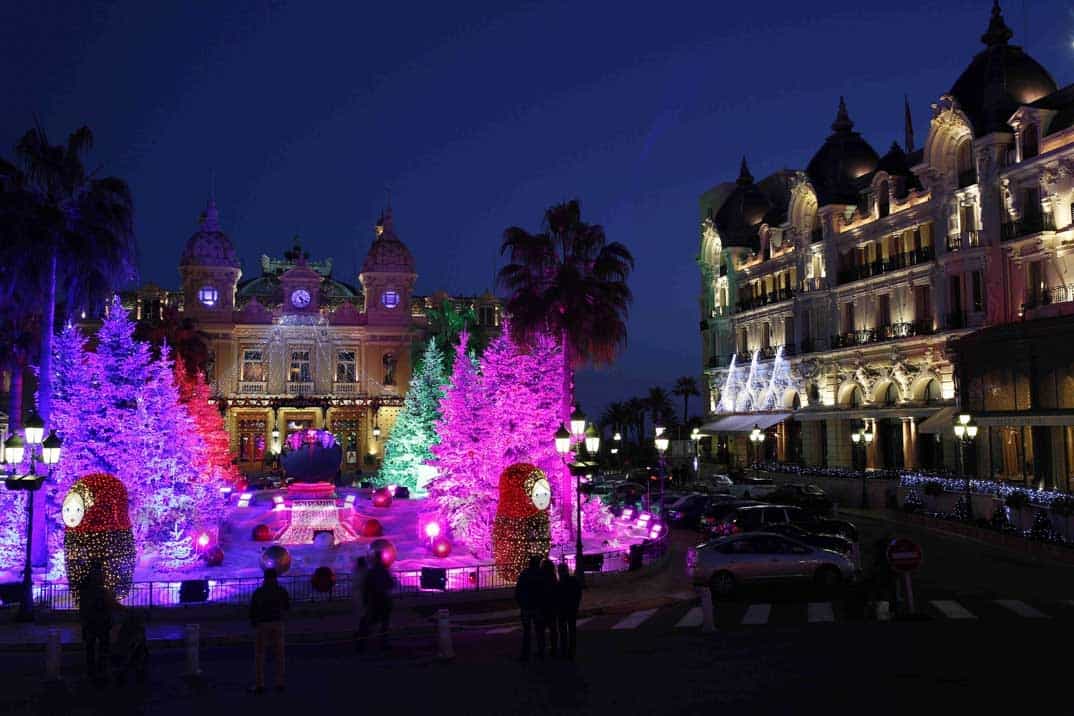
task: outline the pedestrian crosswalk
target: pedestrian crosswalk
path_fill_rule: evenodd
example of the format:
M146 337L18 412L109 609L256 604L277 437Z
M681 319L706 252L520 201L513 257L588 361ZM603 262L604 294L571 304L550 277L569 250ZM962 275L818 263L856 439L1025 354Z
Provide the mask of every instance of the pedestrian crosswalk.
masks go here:
M882 616L890 611L890 605L885 601L879 609L871 607L862 612L841 601L768 603L718 602L713 609L713 623L717 630L749 629L767 627L793 627L799 625L819 629L837 623L889 621ZM1074 599L1031 603L1019 599L939 598L920 600L918 615L934 622L973 623L1002 619L1074 621ZM579 619L576 623L580 629L615 632L654 631L685 633L701 630L705 622L703 609L696 600L692 604L685 601L658 607L611 613L591 614ZM489 614L496 622L480 624L478 616L470 617L468 628L492 636L521 632L520 623Z

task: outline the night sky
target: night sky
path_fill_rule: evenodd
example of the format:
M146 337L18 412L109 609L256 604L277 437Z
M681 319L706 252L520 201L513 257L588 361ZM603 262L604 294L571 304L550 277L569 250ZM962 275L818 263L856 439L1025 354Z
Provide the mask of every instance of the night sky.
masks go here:
M98 140L90 162L132 184L143 280L176 287L178 257L214 182L222 223L239 250L248 276L257 271L260 253L279 255L297 232L314 257L334 256L337 276L352 283L390 186L398 233L416 255L419 292L480 293L492 287L503 228L516 223L536 231L547 205L578 196L587 220L604 224L609 238L625 243L637 259L629 345L614 368L579 376L579 394L587 411L699 372L697 195L716 183L734 180L743 153L757 179L781 167L802 168L827 136L840 94L846 95L851 118L880 155L903 134L903 94L911 98L918 147L926 137L931 103L950 86L980 48L991 0L947 0L921 3L803 2L596 3L592 2L335 3L77 2L6 0L0 4L0 31L4 108L0 115L0 153L6 156L36 114L56 142L82 123L91 126ZM1074 16L1067 2L1006 2L1014 37L1064 85L1072 79Z

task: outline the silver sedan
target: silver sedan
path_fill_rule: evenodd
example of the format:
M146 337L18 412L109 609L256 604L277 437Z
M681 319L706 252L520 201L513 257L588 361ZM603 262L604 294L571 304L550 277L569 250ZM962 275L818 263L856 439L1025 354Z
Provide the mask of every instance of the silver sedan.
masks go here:
M687 573L695 584L709 586L717 596L730 595L739 585L810 580L823 587L831 588L857 579L857 571L854 562L846 556L832 550L817 548L779 534L758 532L724 537L690 549L687 555Z

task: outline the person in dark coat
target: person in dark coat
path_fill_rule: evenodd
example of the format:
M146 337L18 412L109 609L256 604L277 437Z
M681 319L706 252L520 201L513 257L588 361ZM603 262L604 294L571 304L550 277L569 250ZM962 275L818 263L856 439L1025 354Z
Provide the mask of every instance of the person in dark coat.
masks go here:
M100 566L93 566L79 586L79 615L82 628L82 636L86 654L87 672L89 679L98 686L107 680L107 666L110 647L110 635L112 627L112 612L116 604L115 598L105 586Z
M527 568L520 574L516 583L515 594L515 599L519 606L523 632L522 650L520 656L520 661L528 661L530 657L531 641L531 633L536 624L537 653L538 658L543 658L544 648L544 632L542 626L539 622L544 586L544 579L540 568L541 558L537 556L531 556Z
M388 632L392 607L391 593L394 586L394 579L378 553L374 553L373 565L369 570L363 586L364 610L359 626L359 631L356 648L359 652L364 651L372 625L380 624L381 629L381 648L386 651L389 649Z
M544 559L541 564L542 586L541 603L538 618L538 629L548 631L551 657L556 659L559 655L558 622L558 605L556 599L556 569L554 563L548 559Z
M263 583L253 594L250 610L250 621L256 632L255 645L255 684L250 691L254 693L262 693L264 689L264 664L267 650L270 646L275 653L276 663L275 683L277 691L284 691L285 664L284 645L284 621L290 606L289 594L279 585L276 569L265 569Z
M576 649L576 623L581 600L582 592L581 586L576 576L571 575L568 566L564 561L558 565L559 579L555 587L555 591L558 613L558 621L559 637L562 655L569 660L574 660Z
M145 682L148 659L148 644L146 630L146 621L144 616L138 609L127 609L120 627L116 642L116 685L124 685L128 671L134 670L138 685Z

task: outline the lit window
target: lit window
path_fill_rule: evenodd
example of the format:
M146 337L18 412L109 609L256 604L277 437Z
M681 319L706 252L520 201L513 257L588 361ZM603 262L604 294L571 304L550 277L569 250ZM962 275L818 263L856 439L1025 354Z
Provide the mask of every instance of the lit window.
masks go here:
M389 290L382 293L381 298L381 302L384 307L390 309L394 309L399 305L400 301L399 293L393 290Z
M356 382L356 352L353 350L339 350L337 353L337 361L336 382L341 383L352 383Z
M198 290L198 300L204 305L208 307L213 307L217 305L219 297L217 289L211 286L204 286Z

